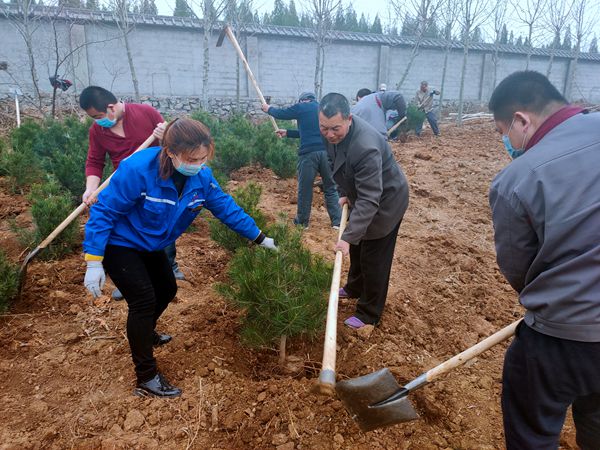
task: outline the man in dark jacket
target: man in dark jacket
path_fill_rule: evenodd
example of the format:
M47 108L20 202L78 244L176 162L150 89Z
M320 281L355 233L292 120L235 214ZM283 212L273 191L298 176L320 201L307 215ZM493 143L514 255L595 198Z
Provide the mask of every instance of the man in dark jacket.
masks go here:
M600 176L600 114L587 114L580 108L570 105L545 76L534 71L514 72L499 84L492 95L489 106L506 148L513 161L497 175L491 186L490 195L498 265L507 280L519 295L520 302L526 309L525 318L506 354L504 365L502 401L507 449L556 449L568 407L572 405L578 445L585 450L600 449Z
M339 199L328 163L324 145L319 129L318 116L319 105L313 92L305 92L300 95L298 102L290 107L282 109L267 105L262 106L263 111L278 119L290 120L295 119L298 125L298 130L278 130L277 134L281 137L300 138L297 167L298 173L298 188L297 213L294 223L307 228L309 224L312 202L314 180L317 174L321 176L326 207L333 227L338 227L341 219L341 211L338 203Z
M341 238L336 245L336 250L340 250L346 255L350 254L350 267L346 284L340 291L340 297L359 298L355 315L346 320L345 324L353 328L360 328L368 324L378 325L385 305L396 240L401 222L408 205L408 184L405 176L392 154L391 149L384 136L360 118L351 115L348 101L342 94L330 93L323 98L320 105L319 120L321 132L327 142L327 152L333 168L333 177L338 187L341 205L348 203L351 211L347 226Z

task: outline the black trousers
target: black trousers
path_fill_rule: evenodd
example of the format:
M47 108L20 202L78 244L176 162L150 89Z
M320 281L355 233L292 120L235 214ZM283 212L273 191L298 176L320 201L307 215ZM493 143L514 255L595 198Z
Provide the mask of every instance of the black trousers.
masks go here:
M363 240L357 245L350 245L350 265L347 282L344 288L351 298L359 298L355 316L367 324L377 324L382 315L386 300L391 269L397 236L401 222L401 220L389 234L382 238L371 240Z
M508 450L535 450L557 449L561 430L563 426L568 407L572 405L573 418L575 423L577 443L582 450L600 450L600 342L594 343L565 340L542 334L521 323L517 329L517 333L505 356L503 379L502 404L506 444Z
M144 252L125 247L108 245L106 249L103 264L106 271L116 286L122 293L128 305L127 334L138 381L143 382L153 378L157 372L157 367L153 352L154 331L157 321L177 292L177 286L171 265L164 251Z

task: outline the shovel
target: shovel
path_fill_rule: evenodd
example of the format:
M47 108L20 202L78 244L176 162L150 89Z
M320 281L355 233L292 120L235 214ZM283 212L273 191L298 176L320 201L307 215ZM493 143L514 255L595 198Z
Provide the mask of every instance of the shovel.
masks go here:
M336 374L335 372L336 358L336 348L337 324L339 291L342 265L343 255L341 251L337 251L334 266L327 313L323 358L321 371L318 379L311 389L315 393L332 396L334 394ZM338 238L340 240L344 231L348 217L348 205L346 202L343 206Z
M387 367L373 373L353 379L338 382L335 388L338 396L352 417L358 424L362 431L369 431L379 428L417 419L418 415L408 399L409 393L431 382L455 368L460 366L497 344L511 337L515 332L516 327L522 319L519 319L470 348L424 373L401 388Z
M404 116L404 117L392 126L387 132L387 136L390 136L403 122L407 120L407 116Z
M238 42L229 25L225 25L218 38L216 46L221 47L223 43L225 36L227 36L231 42L237 52L239 57L243 63L245 69L251 82L257 93L260 101L262 105L268 104L265 99L261 91L241 48ZM272 116L268 116L276 132L280 129L279 128L275 120Z
M40 243L37 247L27 254L21 266L19 273L19 284L17 294L19 296L24 286L26 277L28 264L36 257L38 253L47 247L68 225L86 209L87 204L82 202L70 215L53 230L49 236ZM90 198L92 199L96 197L108 184L114 172L91 194ZM150 135L135 151L134 153L146 148L156 139L154 135Z

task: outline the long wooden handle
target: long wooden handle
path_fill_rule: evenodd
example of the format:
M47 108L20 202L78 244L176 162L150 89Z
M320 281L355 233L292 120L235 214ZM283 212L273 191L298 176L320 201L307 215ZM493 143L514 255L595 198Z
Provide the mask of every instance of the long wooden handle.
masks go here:
M64 220L58 225L46 239L39 244L38 248L41 249L46 248L68 225L86 209L86 203L82 203ZM103 189L107 187L114 173L114 172L91 194L90 198L95 198ZM135 153L146 148L156 139L152 133L133 153Z
M267 103L259 87L257 82L245 57L234 34L229 26L225 26L225 31L243 63L247 73L257 93L262 105L266 105ZM275 120L272 116L269 116L271 122L276 132L279 128Z
M320 382L334 387L335 383L336 349L337 323L338 301L343 255L341 251L337 251L336 254L328 304L323 357ZM342 215L339 229L338 240L340 240L345 229L348 217L348 204L343 204Z
M516 327L522 319L519 319L473 346L468 349L426 372L425 377L428 383L442 375L463 364L499 343L509 338L514 335Z
M405 116L395 124L387 131L387 135L390 136L403 122L407 120L407 116Z

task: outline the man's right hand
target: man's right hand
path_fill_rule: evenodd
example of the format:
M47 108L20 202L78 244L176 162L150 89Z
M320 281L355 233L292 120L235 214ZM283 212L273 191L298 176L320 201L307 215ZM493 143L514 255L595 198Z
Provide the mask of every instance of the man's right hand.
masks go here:
M344 196L345 197L340 197L338 203L340 207L343 207L344 204L348 204L349 208L351 206L350 201L349 202L348 197Z
M86 189L82 197L82 201L88 206L90 206L97 202L97 197L95 196L92 197L93 191L94 193L96 189Z
M282 138L287 136L287 130L283 129L278 129L276 132L279 138Z
M268 113L268 111L270 107L271 106L266 103L262 104L261 103L261 108L263 112Z

